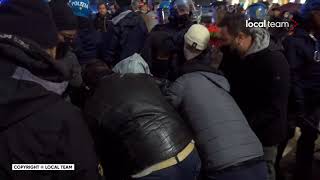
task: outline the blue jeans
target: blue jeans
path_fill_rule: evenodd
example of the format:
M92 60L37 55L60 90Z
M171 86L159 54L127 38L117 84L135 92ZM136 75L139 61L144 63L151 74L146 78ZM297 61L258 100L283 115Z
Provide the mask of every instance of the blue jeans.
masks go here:
M168 168L157 171L147 176L141 178L135 179L138 180L196 180L199 175L201 167L201 163L200 159L196 150L193 150L193 151L186 159L179 163L175 165Z
M262 161L255 164L250 165L237 168L233 169L229 171L225 171L220 173L218 173L211 175L210 173L206 174L203 174L201 180L267 180L268 174L266 163Z

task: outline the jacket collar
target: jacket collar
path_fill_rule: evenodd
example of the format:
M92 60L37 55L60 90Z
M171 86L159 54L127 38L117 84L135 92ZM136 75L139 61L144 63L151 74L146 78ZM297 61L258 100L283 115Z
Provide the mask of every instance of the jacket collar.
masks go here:
M191 73L200 71L204 72L208 72L218 74L218 70L214 68L207 65L205 65L194 61L192 62L187 62L182 68L181 75Z
M246 56L256 53L265 49L269 46L270 42L270 35L267 30L260 28L251 28L250 30L253 35L253 42L251 46L245 55Z
M199 71L208 72L216 74L220 74L218 70L210 66L211 62L210 57L210 51L206 50L203 53L194 59L186 62L182 68L180 75L181 75L185 74Z
M68 85L68 83L67 81L59 82L53 82L42 79L34 75L29 71L26 69L21 67L17 67L13 75L12 74L12 78L19 80L22 80L34 82L40 85L47 90L57 94L60 95L62 95L65 91Z

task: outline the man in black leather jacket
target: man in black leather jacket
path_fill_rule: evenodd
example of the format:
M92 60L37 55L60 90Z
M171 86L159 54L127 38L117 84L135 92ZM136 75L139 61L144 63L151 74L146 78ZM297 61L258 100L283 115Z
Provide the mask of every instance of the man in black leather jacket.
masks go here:
M97 149L105 169L110 170L105 172L107 178L114 179L122 179L127 178L147 180L156 178L166 180L192 180L196 178L200 167L200 161L197 152L195 151L191 133L183 121L162 95L160 90L157 84L152 77L145 74L124 74L122 75L114 73L103 77L98 84L92 97L89 98L85 107L85 113L95 138Z

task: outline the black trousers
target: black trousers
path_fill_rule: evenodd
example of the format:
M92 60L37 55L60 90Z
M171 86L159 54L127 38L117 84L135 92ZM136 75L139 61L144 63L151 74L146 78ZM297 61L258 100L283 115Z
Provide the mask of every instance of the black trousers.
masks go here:
M312 167L314 150L315 146L315 142L318 136L318 135L317 131L313 128L308 126L305 126L301 127L301 137L300 137L297 145L296 160L296 164L295 179L299 180L303 179L304 180L311 180L312 178Z
M315 145L315 142L318 136L318 132L317 130L320 119L320 100L319 96L313 96L314 98L308 101L308 105L306 109L305 115L306 115L305 119L309 121L312 125L312 126L304 120L298 120L294 114L289 113L288 117L289 122L295 121L295 123L292 123L289 129L288 139L279 146L278 153L277 161L276 163L277 179L281 180L280 168L279 166L281 158L282 160L282 155L287 144L290 139L294 136L295 128L296 126L300 127L301 131L301 135L297 143L296 160L295 180L312 180L312 171L313 157Z

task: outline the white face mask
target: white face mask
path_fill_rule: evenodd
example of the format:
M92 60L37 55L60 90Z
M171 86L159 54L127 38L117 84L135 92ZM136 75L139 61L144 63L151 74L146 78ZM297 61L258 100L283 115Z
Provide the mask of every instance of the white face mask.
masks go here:
M184 55L186 59L187 61L188 59L188 61L193 59L201 54L201 51L197 52L195 51L193 52L189 50L186 46L185 44L184 49Z

